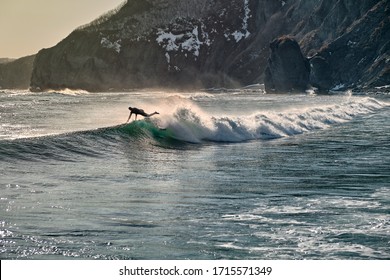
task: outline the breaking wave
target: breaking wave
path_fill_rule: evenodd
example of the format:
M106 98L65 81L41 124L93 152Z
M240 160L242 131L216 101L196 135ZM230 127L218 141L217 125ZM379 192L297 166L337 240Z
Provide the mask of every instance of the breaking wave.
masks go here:
M139 120L126 124L83 131L72 132L64 134L2 141L0 148L0 159L6 159L39 160L49 158L57 158L61 160L75 160L74 155L89 156L103 156L118 152L123 152L123 145L139 145L129 147L139 149L140 145L153 147L158 146L170 148L177 148L181 145L217 142L242 142L254 140L266 140L292 136L316 130L326 129L332 126L353 120L355 117L372 113L387 106L387 104L370 97L358 99L349 99L344 103L311 107L279 112L269 111L261 111L242 116L238 115L229 116L225 115L215 115L207 113L190 100L181 98L175 98L169 101L169 110L160 104L161 112L158 117Z
M257 112L244 116L219 116L209 115L193 104L190 105L178 106L172 115L154 120L156 125L165 129L170 132L170 135L176 139L193 143L200 143L204 141L221 142L239 142L253 140L262 140L273 139L301 134L307 132L320 129L325 129L332 125L343 123L352 120L354 117L371 113L386 106L385 104L373 98L369 97L357 100L350 100L340 104L329 105L296 110L279 112Z

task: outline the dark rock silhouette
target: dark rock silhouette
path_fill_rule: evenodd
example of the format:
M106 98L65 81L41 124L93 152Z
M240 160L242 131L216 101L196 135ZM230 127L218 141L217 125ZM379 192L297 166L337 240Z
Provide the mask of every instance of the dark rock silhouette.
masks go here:
M300 47L295 39L287 36L283 36L272 41L270 45L271 53L266 70L264 84L267 92L292 92L297 91L301 92L306 90L309 84L310 67L307 59L302 54Z
M4 63L0 63L0 88L9 89L27 89L30 84L31 75L33 67L33 62L35 58L35 54L30 56L27 56L19 59L13 60L3 59Z
M318 55L310 59L310 84L321 92L329 90L332 86L333 81L332 78L332 71L329 64L326 59L321 56Z

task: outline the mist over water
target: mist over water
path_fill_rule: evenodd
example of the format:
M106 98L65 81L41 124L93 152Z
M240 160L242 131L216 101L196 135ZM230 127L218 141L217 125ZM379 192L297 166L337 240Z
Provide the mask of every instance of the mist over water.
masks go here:
M0 255L2 259L302 259L389 259L390 204L389 173L390 148L389 103L387 96L354 96L343 94L331 96L299 95L266 95L257 90L237 90L233 91L181 93L169 92L93 93L68 91L45 93L33 93L25 91L0 91ZM159 115L125 124L129 106L142 108L148 113L159 111Z

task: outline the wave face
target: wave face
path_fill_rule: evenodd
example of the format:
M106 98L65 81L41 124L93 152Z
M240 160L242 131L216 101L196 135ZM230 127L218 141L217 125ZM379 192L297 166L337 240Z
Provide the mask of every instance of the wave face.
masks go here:
M256 112L241 116L225 116L209 115L193 104L182 105L177 107L172 115L155 121L156 125L166 128L164 129L169 132L169 137L192 143L200 143L204 141L221 142L238 142L254 140L265 140L291 136L319 129L325 129L332 125L338 124L352 120L354 117L371 113L387 105L373 98L364 98L357 100L350 100L340 104L311 107L277 113L269 111Z

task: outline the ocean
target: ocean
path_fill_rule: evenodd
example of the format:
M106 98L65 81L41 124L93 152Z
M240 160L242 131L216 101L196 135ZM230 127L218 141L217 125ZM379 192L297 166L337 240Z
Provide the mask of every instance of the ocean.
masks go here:
M390 98L386 93L355 94L344 92L327 95L317 95L309 93L278 95L265 93L260 87L232 90L218 89L188 93L166 92L157 90L116 93L92 93L68 90L57 92L34 93L27 91L0 90L0 259L132 259L143 260L166 259L266 259L349 259L390 259ZM140 116L126 125L129 106L143 108L148 114L157 110L160 114L146 119Z

